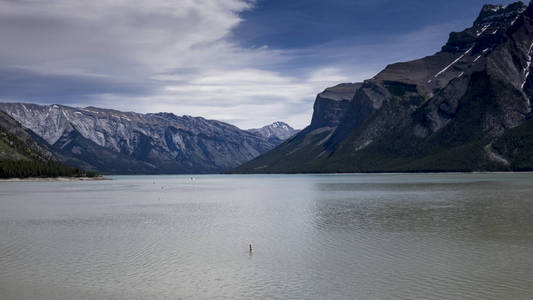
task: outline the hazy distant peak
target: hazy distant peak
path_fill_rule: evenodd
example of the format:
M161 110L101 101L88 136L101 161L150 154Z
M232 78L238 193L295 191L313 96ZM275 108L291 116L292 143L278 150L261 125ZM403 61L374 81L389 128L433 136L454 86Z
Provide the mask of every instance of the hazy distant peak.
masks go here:
M299 130L296 130L286 123L281 121L277 121L273 123L262 127L263 128L249 129L248 131L255 134L268 139L273 138L279 139L281 141L285 140L299 132Z

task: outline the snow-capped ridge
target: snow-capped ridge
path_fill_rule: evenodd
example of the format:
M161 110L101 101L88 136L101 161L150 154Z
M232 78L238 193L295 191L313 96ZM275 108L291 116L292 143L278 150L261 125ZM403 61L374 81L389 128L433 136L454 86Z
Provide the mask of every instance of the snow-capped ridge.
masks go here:
M269 139L278 139L279 141L283 141L289 138L299 132L299 130L296 130L286 123L279 121L274 122L261 128L249 129L248 131L252 133L263 137Z

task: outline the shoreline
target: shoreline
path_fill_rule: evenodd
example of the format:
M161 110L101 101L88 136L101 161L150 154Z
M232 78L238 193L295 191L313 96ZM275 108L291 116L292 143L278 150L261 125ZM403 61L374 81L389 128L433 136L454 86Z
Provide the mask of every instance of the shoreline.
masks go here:
M111 178L105 177L99 176L101 177L45 177L41 178L41 177L18 178L4 178L0 179L0 182L61 182L84 181L103 181L112 180Z
M218 175L227 176L225 175L233 176L282 175L308 175L312 176L315 175L338 176L363 175L457 175L462 174L464 175L469 174L473 175L486 174L533 174L533 171L475 171L471 172L379 172L345 173L232 173L222 174L218 173L214 174L146 174L110 175L113 176L182 176L186 177L191 176L203 176L201 175L214 176ZM113 178L102 176L96 177L40 177L18 178L0 178L0 183L5 182L64 182L87 181L105 181L114 180Z
M414 175L418 174L422 175L427 174L437 175L442 174L533 174L533 171L466 171L462 172L460 171L438 172L433 171L433 172L427 171L429 172L321 172L306 172L284 173L225 173L219 175L377 175L381 174L386 175ZM216 174L197 174L200 175L218 175Z

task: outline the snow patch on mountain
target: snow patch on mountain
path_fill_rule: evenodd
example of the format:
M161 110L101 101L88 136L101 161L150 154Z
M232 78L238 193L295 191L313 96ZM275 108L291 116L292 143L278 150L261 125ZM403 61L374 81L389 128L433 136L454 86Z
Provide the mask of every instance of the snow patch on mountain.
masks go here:
M299 130L296 130L289 125L283 122L278 121L271 124L265 126L261 128L251 129L247 130L250 132L268 139L275 138L283 141L289 138L299 132Z

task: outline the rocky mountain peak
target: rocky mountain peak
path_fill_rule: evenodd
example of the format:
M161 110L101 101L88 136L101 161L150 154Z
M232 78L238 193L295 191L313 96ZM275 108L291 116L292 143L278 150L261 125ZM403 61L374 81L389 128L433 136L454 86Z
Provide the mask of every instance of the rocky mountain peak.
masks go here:
M464 52L471 48L477 42L481 42L486 45L498 42L500 37L507 32L510 27L515 24L522 14L526 11L527 7L525 4L519 1L509 5L484 5L478 17L474 22L472 27L466 29L460 32L452 32L447 43L443 46L442 51L454 53L460 52Z
M288 130L290 126L287 124L283 122L278 121L273 123L270 126L274 128L278 128Z
M484 24L490 22L503 22L508 20L514 18L526 10L527 6L523 2L519 1L508 5L484 5L478 17L473 24Z
M294 135L300 131L296 130L286 123L281 121L277 121L273 123L265 126L261 128L251 129L247 131L267 139L270 141L278 144Z

